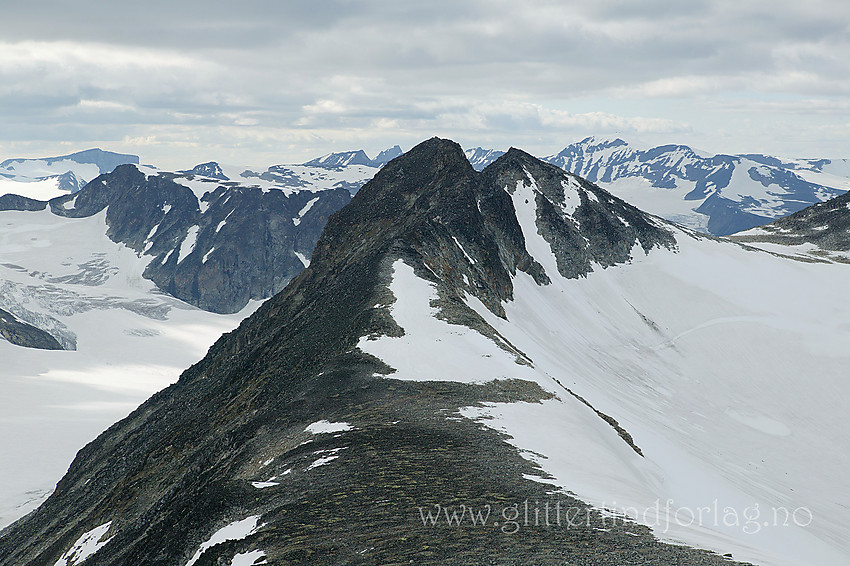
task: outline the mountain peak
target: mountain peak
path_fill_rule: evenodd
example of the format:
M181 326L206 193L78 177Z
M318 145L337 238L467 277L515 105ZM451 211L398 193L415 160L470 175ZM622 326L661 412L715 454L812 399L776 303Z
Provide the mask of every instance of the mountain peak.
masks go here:
M352 165L371 165L371 160L361 148L360 150L341 152L333 152L306 162L302 165L334 169L336 169Z
M178 383L162 391L81 451L51 497L35 512L11 527L0 541L0 553L19 563L54 563L71 544L96 528L112 529L98 563L184 563L211 534L245 516L255 520L264 551L283 559L301 555L327 564L349 558L349 547L338 543L370 533L374 562L386 563L416 557L424 540L437 549L445 547L447 530L418 528L410 510L439 487L450 494L492 493L506 501L541 498L549 487L525 480L534 468L497 434L470 421L444 418L464 406L508 398L536 402L553 397L536 383L513 380L489 385L429 384L383 379L396 370L358 345L380 337L401 337L416 330L399 324L393 310L407 290L394 285L399 272L411 273L417 289L425 287L425 308L460 334L486 343L513 368L531 367L533 362L497 331L487 319L506 316L504 305L515 298L514 279L522 272L523 285L549 285L558 273L573 278L629 258L637 242L647 251L655 245L674 245L673 235L647 216L609 194L514 148L481 173L474 171L458 143L433 137L390 162L328 221L308 267L234 331L220 338L204 359L184 372ZM563 537L584 536L571 529L527 530L534 546L553 552L567 544ZM343 437L307 433L311 425L325 419L353 423ZM444 558L485 547L481 530L469 531L470 540L453 541ZM285 476L286 483L259 496L244 478ZM648 529L639 538L597 539L601 548L625 548L652 540ZM222 544L199 549L208 564L237 548ZM350 519L340 524L333 512L343 500L351 502ZM521 561L526 552L523 546L507 549L512 561ZM400 539L396 534L413 530L417 536ZM322 466L339 457L346 465ZM490 313L474 310L479 300Z
M370 159L363 149L343 152L333 152L306 162L302 165L332 169L339 169L354 165L359 165L380 168L393 159L403 154L401 147L396 145L391 148L381 151L375 159Z
M399 145L396 145L391 148L381 151L372 162L374 166L379 167L383 167L387 163L393 159L403 154L403 151Z
M206 177L225 181L230 180L228 176L224 174L219 164L214 161L199 164L189 170L177 171L181 173L199 175Z

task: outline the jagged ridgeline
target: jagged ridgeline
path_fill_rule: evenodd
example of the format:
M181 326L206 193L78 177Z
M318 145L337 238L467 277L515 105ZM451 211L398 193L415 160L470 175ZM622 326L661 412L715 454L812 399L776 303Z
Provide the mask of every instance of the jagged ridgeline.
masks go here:
M236 313L252 299L264 299L281 290L305 265L328 216L351 200L349 192L343 188L294 191L269 190L220 179L222 171L198 165L199 173L212 173L197 194L184 184L193 174L160 173L149 176L132 165L121 165L110 173L99 176L79 192L51 200L49 204L53 214L74 218L90 217L105 209L109 238L151 258L144 272L144 277L153 281L161 290L205 310L221 313Z
M73 564L87 554L86 564L408 564L722 564L727 560L709 552L658 543L646 528L623 522L613 524L562 492L560 500L588 517L570 528L466 528L424 524L421 511L438 505L521 503L551 497L552 487L526 478L543 474L497 432L458 416L458 408L489 401L539 401L553 396L534 382L512 379L476 384L394 380L391 367L356 347L363 336L403 335L389 308L396 299L389 288L398 259L436 287L438 317L476 329L516 356L518 365L530 363L462 300L467 295L477 297L495 316L504 316L503 304L514 296L513 277L521 271L543 286L553 277L529 252L514 203L535 198L539 234L553 245L558 272L578 279L594 268L628 261L629 255L677 245L667 226L602 190L518 150L511 150L479 174L472 168L458 144L434 138L387 164L347 205L329 219L308 268L234 331L222 337L203 360L186 370L177 383L159 393L81 450L53 495L36 511L9 528L0 539L0 564Z

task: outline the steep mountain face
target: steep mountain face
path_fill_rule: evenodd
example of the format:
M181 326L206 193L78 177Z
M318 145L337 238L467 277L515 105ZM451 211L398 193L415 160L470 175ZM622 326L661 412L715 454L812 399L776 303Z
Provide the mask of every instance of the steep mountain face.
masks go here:
M731 237L735 240L770 251L820 261L850 262L850 192L820 204L814 205L769 224L738 233Z
M151 257L144 274L162 290L182 300L211 312L232 313L242 309L250 299L265 299L278 291L308 264L308 259L328 216L348 202L351 195L344 189L290 192L221 182L215 178L188 178L166 173L148 174L131 165L119 166L113 173L98 177L81 192L50 201L51 209L55 214L72 218L90 217L106 209L107 234L113 241L123 243L140 254Z
M222 337L203 360L81 451L53 494L39 509L0 535L0 564L78 563L83 555L96 564L340 563L613 564L730 564L728 557L657 541L649 528L626 520L624 514L653 526L657 535L769 565L840 565L850 556L844 532L848 441L843 432L848 305L836 300L850 280L845 266L801 264L681 230L640 211L597 187L515 149L478 174L458 145L433 138L386 165L326 226L307 269L234 331ZM762 525L780 508L790 510L785 524Z
M389 148L380 152L373 161L373 166L378 167L382 167L390 161L395 158L403 154L403 152L399 145L396 145L391 148Z
M98 175L110 172L118 166L124 164L139 164L139 156L115 153L95 148L63 156L36 159L28 158L8 159L0 163L0 195L12 194L38 201L45 201L64 194L76 192ZM0 211L13 208L5 208L0 202Z

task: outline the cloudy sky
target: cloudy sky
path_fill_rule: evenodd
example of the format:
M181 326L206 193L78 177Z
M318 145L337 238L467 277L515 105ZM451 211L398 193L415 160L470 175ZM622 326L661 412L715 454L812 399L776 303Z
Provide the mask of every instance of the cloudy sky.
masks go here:
M122 2L98 0L3 0L0 4L0 158L46 156L95 146L142 155L143 161L167 168L183 168L207 160L256 165L299 162L330 151L363 148L371 155L398 142L404 150L433 135L455 139L465 147L522 148L539 155L548 155L587 135L621 138L644 145L682 142L710 152L756 152L805 157L850 157L850 2L843 0L614 0L573 1L433 0L429 2L326 0L231 0Z

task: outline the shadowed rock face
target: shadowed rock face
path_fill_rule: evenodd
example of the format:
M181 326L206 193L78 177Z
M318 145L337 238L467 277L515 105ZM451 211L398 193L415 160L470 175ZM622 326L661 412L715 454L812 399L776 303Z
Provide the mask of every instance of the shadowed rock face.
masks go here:
M59 350L63 349L62 345L50 334L43 330L19 320L12 314L4 310L0 309L0 336L15 345L31 348L53 350Z
M458 298L462 291L476 296L496 314L513 291L510 275L523 270L543 285L549 281L542 267L528 254L508 189L532 175L544 199L559 200L555 185L571 178L514 150L482 174L475 172L456 143L434 138L389 163L345 208L331 216L317 245L311 265L234 331L222 337L203 360L187 370L176 384L160 392L81 451L47 503L0 536L0 564L54 564L84 533L110 522L104 547L88 561L97 564L186 564L204 541L225 525L256 516L259 527L245 537L209 547L195 564L228 564L235 554L262 549L271 564L388 564L392 563L547 564L723 564L727 560L706 552L657 543L646 528L620 522L614 526L568 495L558 494L559 501L583 517L575 526L522 528L509 535L502 528L425 526L419 511L439 505L516 506L554 496L548 487L525 477L544 473L507 443L501 434L459 417L458 408L490 401L539 401L552 396L533 383L510 379L477 386L442 382L408 382L391 379L389 366L356 348L361 335L403 333L385 307L395 299L388 289L394 262L400 258L437 287L442 317L470 325L487 334L489 326ZM581 186L596 195L599 207L582 202L587 220L576 231L605 240L600 244L588 243L582 254L613 261L637 242L646 249L674 242L662 225L594 187ZM333 434L310 434L306 426L321 420L350 423L351 429ZM540 234L559 234L569 229L540 215ZM575 252L558 261L571 273L581 274L568 260ZM624 213L634 233L616 226ZM276 484L259 489L250 482L270 481Z
M288 195L279 190L266 191L233 183L215 184L199 199L192 190L176 182L174 174L146 175L131 165L123 165L110 174L98 177L77 194L51 200L51 210L58 215L79 218L97 214L105 208L109 238L152 258L143 274L165 292L208 311L226 313L237 312L252 299L265 299L279 291L304 268L304 260L308 260L329 215L349 202L351 195L344 189L296 192Z

